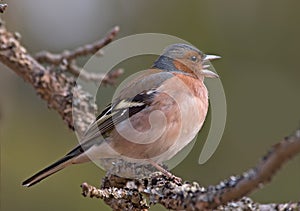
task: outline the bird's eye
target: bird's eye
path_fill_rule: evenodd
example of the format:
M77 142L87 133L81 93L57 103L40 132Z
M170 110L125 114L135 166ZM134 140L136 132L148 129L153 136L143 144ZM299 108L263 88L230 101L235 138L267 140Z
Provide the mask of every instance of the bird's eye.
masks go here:
M196 62L197 61L197 57L196 56L192 56L190 59L194 62Z

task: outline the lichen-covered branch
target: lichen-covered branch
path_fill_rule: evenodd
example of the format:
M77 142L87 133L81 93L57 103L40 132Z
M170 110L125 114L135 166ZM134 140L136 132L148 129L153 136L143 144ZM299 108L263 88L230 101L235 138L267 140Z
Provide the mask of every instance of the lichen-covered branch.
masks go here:
M126 209L134 211L134 210L138 211L142 210L145 211L149 208L147 204L146 200L140 192L129 189L113 187L113 186L105 188L106 189L98 189L85 183L81 185L83 197L84 196L88 196L92 198L94 197L103 199L113 210L125 210L123 205L127 205ZM113 203L116 202L109 199L113 198L118 201L117 203Z
M220 192L219 200L223 203L237 199L243 196L248 194L256 189L261 187L267 183L271 181L272 178L282 165L295 156L300 153L300 128L292 135L285 138L280 142L274 145L265 156L264 156L256 167L246 172L242 175L230 178L229 180L224 182L231 185L234 184L234 186L227 190Z
M252 192L263 185L271 181L271 179L284 163L300 153L300 130L297 130L294 134L286 138L272 147L266 156L263 157L256 167L247 171L241 175L237 176L232 176L216 185L207 187L202 187L197 183L184 182L183 184L179 184L165 177L162 173L158 172L153 174L148 178L141 180L135 180L122 178L112 175L108 175L103 179L101 188L99 189L86 184L82 186L84 195L87 196L103 198L108 205L114 205L118 203L119 207L112 207L116 210L129 210L125 208L131 204L144 205L144 198L140 198L139 203L130 201L130 196L142 194L148 197L151 204L160 203L168 209L177 210L210 210L215 209L220 210L233 209L234 206L241 208L242 205L247 208L241 210L281 210L285 207L296 208L293 210L300 210L300 203L290 203L274 206L274 204L264 205L252 202L250 199L245 200L245 196ZM114 187L127 196L122 197L127 199L126 203L112 194L107 195L104 198L100 193L111 191L110 187Z
M20 41L20 36L16 33L12 33L7 30L2 20L0 23L0 62L2 63L16 73L27 82L31 84L41 98L47 102L49 108L56 110L71 129L75 128L79 135L84 132L89 124L94 120L94 116L97 110L97 107L92 96L75 83L75 78L62 73L56 69L43 66L34 58L30 55ZM68 57L66 58L74 59L80 56L92 53L109 43L117 33L118 29L114 28L113 32L110 32L106 38L92 44L77 48L75 51L66 51L61 58ZM92 79L103 79L102 84L112 84L116 78L122 74L122 70L116 70L104 76L95 74L92 75ZM82 74L89 79L88 75ZM78 76L79 72L74 75Z

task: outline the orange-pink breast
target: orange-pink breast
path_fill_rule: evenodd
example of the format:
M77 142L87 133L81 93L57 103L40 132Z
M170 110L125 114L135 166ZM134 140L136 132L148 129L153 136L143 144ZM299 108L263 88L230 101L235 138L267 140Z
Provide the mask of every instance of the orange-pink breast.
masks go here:
M155 98L153 102L150 106L117 125L115 130L111 134L109 141L111 148L125 159L151 159L157 162L161 162L171 158L194 138L201 128L206 116L208 108L208 97L207 90L204 84L201 80L180 74L178 74L163 83L158 89L159 94Z

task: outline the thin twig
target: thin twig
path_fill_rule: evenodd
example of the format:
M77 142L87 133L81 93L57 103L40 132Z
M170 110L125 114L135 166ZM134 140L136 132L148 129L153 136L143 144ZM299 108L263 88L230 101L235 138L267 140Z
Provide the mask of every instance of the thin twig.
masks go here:
M88 72L79 67L76 63L76 59L79 57L90 55L97 53L105 46L111 42L116 36L119 31L119 27L117 25L102 39L93 43L89 44L79 47L72 51L66 50L59 54L55 54L45 51L40 52L36 54L36 60L42 63L47 63L51 65L64 67L63 69L68 71L75 76L80 78L86 81L90 81L105 85L107 84L111 85L115 83L115 81L119 76L123 74L123 70L121 69L114 70L107 74L91 73Z
M111 42L116 36L120 29L118 26L117 26L112 29L112 30L108 32L106 36L102 39L93 43L82 46L72 51L66 50L60 54L55 54L45 51L44 51L37 53L35 57L37 61L42 62L48 63L52 64L57 65L61 64L64 60L70 61L82 56L91 55L95 53Z
M124 72L124 70L120 68L113 70L107 73L108 74L90 73L88 72L82 68L78 67L74 62L70 62L72 63L67 66L67 68L71 74L72 73L74 76L79 77L84 80L88 82L91 81L91 82L100 83L111 85L115 84L117 78L119 78Z

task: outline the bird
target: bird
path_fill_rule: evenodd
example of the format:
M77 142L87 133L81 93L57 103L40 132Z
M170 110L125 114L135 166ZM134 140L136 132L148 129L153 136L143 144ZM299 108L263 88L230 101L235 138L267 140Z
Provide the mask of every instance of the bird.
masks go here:
M63 157L51 165L45 168L23 182L22 185L26 187L30 187L51 175L73 164L77 164L105 158L121 158L125 160L141 163L148 163L169 176L173 175L160 165L175 156L180 151L189 143L193 140L202 127L207 115L209 104L208 91L204 83L204 78L219 78L218 74L208 69L211 63L208 62L222 57L215 55L205 54L194 46L182 43L177 43L167 46L154 62L150 68L140 72L140 73L124 85L112 102L106 106L95 120L87 129L79 145L70 151Z

